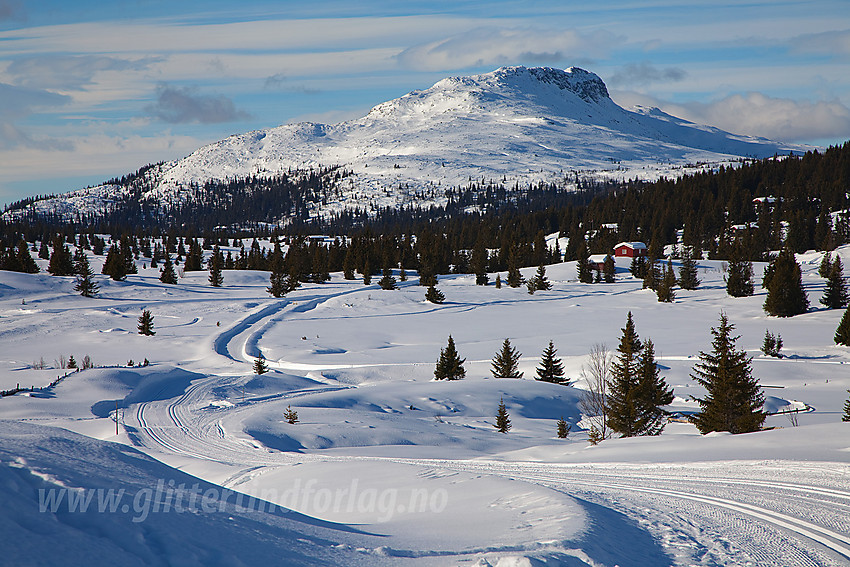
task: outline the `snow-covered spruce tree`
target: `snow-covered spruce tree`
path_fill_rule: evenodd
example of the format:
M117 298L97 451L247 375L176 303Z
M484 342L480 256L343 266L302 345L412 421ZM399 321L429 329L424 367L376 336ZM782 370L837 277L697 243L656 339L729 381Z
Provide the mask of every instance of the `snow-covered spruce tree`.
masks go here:
M586 242L583 241L580 246L577 253L577 277L580 283L593 283L593 270L589 260L590 255L587 246Z
M844 413L842 417L842 421L845 422L850 422L850 398L849 398L845 401L844 408ZM848 394L850 394L850 390L847 390Z
M641 393L639 402L640 406L640 412L643 416L644 425L640 435L659 435L664 428L666 420L666 413L660 408L672 403L674 399L673 391L661 376L655 357L654 343L648 338L643 345L639 365L639 386Z
M208 280L212 287L221 287L224 280L223 276L224 258L217 244L213 249L213 252L208 262L208 269L209 273Z
M694 255L693 247L683 247L681 265L679 271L678 283L681 288L687 290L696 290L701 282L698 278L698 265Z
M567 438L571 428L567 423L562 416L557 422L557 437L562 439Z
M770 315L781 317L789 317L805 313L810 306L803 286L800 266L797 262L793 252L786 247L771 263L765 273L765 286L769 292L762 308Z
M542 381L566 385L569 385L570 381L564 378L564 370L562 360L556 356L557 350L554 346L553 341L551 340L542 355L540 365L536 370L536 379Z
M546 276L546 272L545 265L541 264L538 268L535 277L533 278L535 290L542 290L544 291L551 290L551 284Z
M845 311L834 335L834 343L845 346L850 346L850 306Z
M588 435L588 440L591 445L598 445L603 439L602 435L596 425L591 425Z
M606 283L615 283L615 278L616 268L614 258L611 254L608 254L605 259L603 267L603 278Z
M707 397L695 400L700 404L701 411L690 418L702 434L714 431L726 431L732 433L746 433L760 430L767 415L763 410L764 396L757 379L752 376L750 359L744 350L739 350L735 347L738 336L730 336L735 326L728 321L725 314L721 313L719 326L710 329L713 336L711 353L700 352L701 362L695 365L691 377L706 389Z
M78 365L73 355L70 355L67 365L68 370L69 369L77 369Z
M635 330L632 313L628 312L626 325L623 329L613 366L606 399L607 427L625 437L638 436L645 426L640 410L640 353L642 346Z
M94 275L87 258L83 253L76 263L75 267L77 274L76 282L74 287L75 291L79 292L81 296L89 298L95 297L99 290L99 286L94 280Z
M141 315L138 319L138 334L146 336L152 336L156 334L153 330L154 326L153 322L154 318L150 310L143 310Z
M283 415L284 419L290 424L294 424L298 422L298 416L297 411L293 410L289 405Z
M460 358L456 349L454 341L451 335L449 335L446 348L442 349L434 373L436 380L459 380L465 378L465 370L463 366L465 359Z
M494 378L507 378L518 379L522 378L523 373L518 371L518 362L522 354L512 347L510 340L506 338L503 343L502 348L495 355L492 361L491 367L491 372Z
M444 302L445 298L444 294L434 286L429 286L427 290L426 289L425 299L430 302L436 304L441 304Z
M500 402L498 408L496 418L496 422L494 426L498 431L502 433L506 433L510 430L511 426L511 421L505 405L502 399L500 397Z
M395 278L392 274L392 270L388 267L383 269L383 273L382 277L378 282L379 287L384 290L397 290L398 288L397 283Z
M256 359L253 365L253 373L260 375L268 372L268 366L264 356L261 352Z
M163 267L159 278L162 283L171 284L178 284L177 276L169 254L166 253Z
M839 309L848 306L848 295L847 286L844 280L843 273L843 266L840 257L836 256L835 261L831 263L824 294L819 302L828 309Z

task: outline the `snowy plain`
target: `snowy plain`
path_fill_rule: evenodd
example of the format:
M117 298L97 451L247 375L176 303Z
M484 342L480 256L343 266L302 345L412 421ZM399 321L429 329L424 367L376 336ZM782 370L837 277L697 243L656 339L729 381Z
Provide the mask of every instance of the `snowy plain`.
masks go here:
M7 542L2 561L12 564L285 565L566 565L570 566L765 565L850 565L850 424L840 421L850 382L850 349L834 345L832 337L843 311L819 308L824 280L817 275L820 253L800 254L811 310L790 320L767 317L761 308L765 295L757 283L754 297L734 299L725 295L722 261L700 261L698 291L677 290L676 302L664 305L620 264L615 284L578 284L574 262L548 266L551 292L476 286L471 275L440 276L445 304L428 304L414 274L394 292L344 279L336 272L326 284L307 284L280 300L266 294L267 272L225 271L223 288L209 287L206 272L187 273L175 286L159 283L157 270L146 266L120 283L98 275L99 297L89 300L73 293L73 278L0 272L0 389L45 385L63 373L60 357L89 355L97 367L70 374L54 388L0 398L0 523ZM688 423L671 422L659 438L610 439L591 447L578 401L586 387L581 372L592 344L604 343L613 350L630 310L641 338L653 339L662 373L677 395L670 411L693 412L702 390L689 376L722 310L729 316L764 388L769 412L808 407L793 420L781 413L767 418L768 431L738 436L699 433ZM43 494L64 490L79 495L120 488L127 492L114 512L87 511L44 508ZM156 494L162 480L172 502L180 485L211 492L210 509L145 508L146 494ZM466 361L467 378L456 382L433 381L434 364L450 333ZM555 343L572 387L534 381L534 370L550 338ZM521 381L490 378L490 361L506 337L521 353ZM758 352L766 329L783 336L783 359L767 357ZM504 399L514 427L505 435L493 427L498 400ZM156 336L139 336L135 328L142 308L153 312ZM562 416L573 428L567 439L557 439L555 421ZM272 370L258 377L251 366L261 351ZM289 425L282 416L290 406L300 421ZM845 266L850 262L850 246L839 249ZM90 258L99 273L102 257Z

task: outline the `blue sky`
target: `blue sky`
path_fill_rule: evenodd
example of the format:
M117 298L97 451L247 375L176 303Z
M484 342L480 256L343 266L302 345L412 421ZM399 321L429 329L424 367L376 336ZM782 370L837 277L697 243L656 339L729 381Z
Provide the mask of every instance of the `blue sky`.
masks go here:
M0 205L31 195L68 191L128 173L148 163L182 157L203 144L237 133L304 120L332 123L364 115L373 105L428 86L444 77L490 71L502 65L581 66L602 76L617 103L655 105L674 115L735 132L827 146L850 139L850 6L846 0L673 2L664 0L577 2L559 0L433 1L270 1L86 0L0 0Z

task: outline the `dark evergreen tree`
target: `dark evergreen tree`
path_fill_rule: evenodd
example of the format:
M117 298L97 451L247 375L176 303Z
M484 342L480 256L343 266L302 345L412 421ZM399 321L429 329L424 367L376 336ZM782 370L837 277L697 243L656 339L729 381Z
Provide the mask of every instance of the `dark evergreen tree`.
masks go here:
M377 282L381 289L386 290L394 290L398 289L397 283L395 277L393 277L391 269L387 267L383 271L383 277Z
M714 431L726 431L732 433L744 433L758 431L764 422L767 414L763 411L764 397L758 382L751 374L751 360L744 350L736 349L737 336L730 336L735 326L729 323L725 314L721 314L719 326L710 329L713 336L711 353L700 352L701 362L695 365L691 377L707 390L707 397L695 400L700 404L701 411L690 418L702 434Z
M726 281L727 294L733 297L747 297L752 296L754 292L754 288L752 280L753 272L752 262L744 259L739 245L733 248L728 261L727 273L724 277Z
M807 312L809 305L802 283L801 269L791 249L785 248L780 253L771 263L765 274L765 285L769 291L764 304L764 310L770 315L782 317L789 317Z
M836 256L835 261L831 263L827 283L823 297L820 299L820 303L828 309L838 309L846 307L848 303L848 295L847 286L843 276L843 266L840 257Z
M845 311L834 335L834 343L845 346L850 346L850 306Z
M664 428L666 420L666 413L661 408L672 403L674 399L674 393L661 375L655 359L654 343L648 338L643 345L639 365L640 413L642 417L643 426L640 435L659 435Z
M590 257L586 242L582 242L578 248L577 257L577 277L580 283L593 283L593 269L590 263L589 257Z
M647 261L647 265L643 281L643 289L649 289L656 291L661 284L662 274L658 264L657 258L650 256Z
M89 298L96 296L99 290L99 286L94 280L94 274L91 268L85 253L79 256L75 266L77 275L76 282L74 287L75 291L79 292L81 296Z
M540 365L536 370L537 375L536 379L542 381L556 383L565 385L569 385L570 381L564 377L564 370L562 360L556 356L557 350L555 348L552 340L550 340L548 345L542 355Z
M669 259L667 265L663 268L663 273L657 286L656 291L657 297L659 302L673 302L675 299L675 294L674 287L676 283L676 278L673 270L671 261Z
M53 251L50 257L48 272L55 276L65 276L74 274L73 258L67 246L60 237L53 240Z
M42 237L38 253L38 258L45 260L49 260L50 256L49 247L48 249L47 241L48 237L46 235Z
M444 294L434 286L430 286L427 290L425 295L425 299L430 302L436 304L441 304L444 302L445 298Z
M38 273L40 270L36 262L31 255L27 243L23 238L18 243L16 255L18 267L18 271L25 273Z
M472 251L471 261L470 259L471 268L476 277L476 285L487 285L489 281L487 270L488 254L482 232L479 236L476 240L475 245Z
M503 343L502 348L495 355L492 361L491 367L491 372L494 378L507 378L518 379L522 378L523 373L518 371L518 362L521 356L519 352L511 346L510 340L506 338Z
M845 422L850 422L850 397L845 401L844 408L844 413L842 417L842 421ZM850 394L850 390L847 390L848 394Z
M171 261L170 254L166 253L164 263L161 274L159 279L162 283L171 284L177 284L178 282L177 275L174 269L174 267Z
M516 288L520 287L524 282L524 280L519 269L519 261L517 257L517 252L515 247L512 246L508 257L508 271L506 283L507 283L509 287Z
M209 272L208 281L212 287L221 287L224 281L223 274L224 259L218 245L214 246L212 254L208 261L208 268Z
M829 251L825 252L819 265L818 271L818 275L824 278L828 278L831 272L832 263Z
M67 365L68 370L69 369L77 369L78 365L73 355L70 355Z
M633 257L629 267L630 272L635 278L643 280L646 276L648 266L647 264L647 260L645 256L637 256Z
M608 394L606 398L606 407L608 419L607 426L624 437L639 435L646 425L644 421L645 416L641 414L640 367L640 353L642 346L636 332L631 312L628 312L626 325L622 330L616 358L612 365L612 377L608 387Z
M780 351L784 345L780 334L774 335L767 330L766 329L761 350L765 355L778 358L781 358Z
M154 318L150 310L143 310L141 315L138 319L138 334L148 336L152 336L156 334L153 330L154 326L153 322Z
M557 422L557 437L562 439L567 438L571 428L564 419L562 416Z
M692 247L683 247L681 263L679 274L678 283L681 288L687 290L696 290L701 282L698 278L698 266L697 261L694 256L694 252Z
M283 416L287 423L291 424L295 424L299 421L297 411L293 410L289 405L283 415Z
M126 264L117 246L113 244L109 249L102 268L102 274L108 275L115 281L124 281L127 275Z
M266 373L269 369L264 356L261 351L255 359L253 366L253 370L254 374L260 375Z
M533 284L535 291L540 290L546 291L547 290L551 290L551 284L546 276L546 272L545 265L541 264L538 268L536 274L533 279Z
M505 405L502 399L500 397L500 403L497 410L496 421L494 426L498 431L502 433L506 433L510 430L511 426L511 421Z
M502 285L501 286L501 281L500 274L497 274L496 277L495 284L495 288L497 289L501 289Z
M605 259L603 267L603 272L604 278L603 278L606 283L614 283L615 279L616 267L614 257L610 254L608 254Z
M459 380L465 378L465 369L463 366L465 359L460 358L456 349L455 344L451 335L449 335L446 348L441 350L440 356L436 365L434 374L436 380Z

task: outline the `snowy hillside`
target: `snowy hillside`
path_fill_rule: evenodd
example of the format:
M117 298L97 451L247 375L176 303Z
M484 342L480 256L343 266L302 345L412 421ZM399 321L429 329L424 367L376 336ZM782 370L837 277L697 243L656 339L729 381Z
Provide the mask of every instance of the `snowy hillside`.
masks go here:
M553 289L529 295L524 288L476 286L472 275L439 276L446 303L428 304L414 275L395 292L333 274L328 284L306 284L280 300L267 295L268 272L225 271L223 288L210 288L206 272L190 272L175 285L161 284L157 268L142 267L122 283L98 275L99 297L87 300L73 292L74 278L0 271L0 389L45 385L65 373L61 361L89 355L97 367L71 373L55 387L0 397L0 526L8 540L2 557L13 564L432 565L614 567L725 566L846 566L850 560L850 440L850 423L841 423L842 406L848 395L850 352L831 340L843 310L817 309L783 320L763 314L764 290L751 297L733 299L725 293L722 261L699 261L700 288L677 292L675 303L663 304L620 264L614 284L577 284L575 262L547 267ZM766 392L769 432L699 435L691 424L672 421L660 436L587 443L589 420L579 402L588 384L581 371L595 342L615 347L629 310L641 339L653 339L661 372L676 394L669 410L688 414L704 392L690 376L700 351L710 349L710 329L725 311ZM195 485L226 504L180 511L144 506L161 481L166 488ZM450 332L465 363L467 378L452 382L433 381L434 364ZM519 349L523 380L492 379L490 361L506 336ZM547 341L553 340L572 386L561 386L532 379ZM817 272L821 254L800 255L804 285L814 307L825 286ZM45 494L93 495L92 509L85 513L62 504L42 510ZM98 496L108 489L124 489L127 511L97 512ZM784 359L758 352L766 329L782 335ZM506 435L493 428L498 401L504 400L513 426ZM142 308L153 312L156 336L142 336L135 331ZM562 417L572 428L566 440L555 437L555 422ZM271 371L257 376L251 367L262 352ZM297 424L283 419L287 409L298 411ZM850 247L838 249L845 266L850 260ZM103 257L91 257L96 273Z
M471 181L505 181L506 187L538 181L572 182L576 176L594 179L616 179L674 177L703 167L754 157L766 157L807 148L736 135L681 120L653 108L623 109L612 101L602 80L595 74L575 67L567 69L507 67L482 75L447 78L426 89L377 105L363 118L334 125L299 123L234 136L199 149L185 158L149 169L149 184L140 199L156 203L180 202L194 198L189 185L252 176L265 177L294 170L338 165L351 174L338 183L339 194L311 214L318 215L355 207L412 205L423 206L442 201L442 188L467 185ZM110 185L83 190L34 204L35 209L67 215L97 210L98 204L124 194L126 188Z

